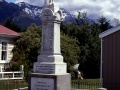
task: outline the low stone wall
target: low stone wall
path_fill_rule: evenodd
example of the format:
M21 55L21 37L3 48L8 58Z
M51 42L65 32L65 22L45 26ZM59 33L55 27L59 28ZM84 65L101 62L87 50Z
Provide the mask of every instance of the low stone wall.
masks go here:
M28 87L23 87L25 88L20 88L17 90L28 90Z
M98 88L98 90L108 90L105 88Z
M28 87L23 87L25 88L13 89L16 90L28 90ZM99 88L96 90L108 90L105 88ZM70 89L73 90L90 90L88 89Z
M90 90L88 89L73 89L73 88L70 90Z
M14 90L28 90L28 87L23 87L25 88L13 89Z

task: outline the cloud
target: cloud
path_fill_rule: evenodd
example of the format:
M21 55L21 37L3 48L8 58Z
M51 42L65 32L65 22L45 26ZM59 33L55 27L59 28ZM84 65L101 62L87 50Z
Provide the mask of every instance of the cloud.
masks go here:
M120 15L119 17L120 13L120 1L118 0L54 0L56 4L57 3L61 8L63 8L67 10L71 13L73 14L77 14L77 10L87 11L88 16L92 19L95 19L103 15L104 16L108 18L109 19L111 19L116 18L120 20ZM27 3L39 6L43 6L45 0L16 0L16 3L21 2L27 2Z
M24 2L28 3L32 5L43 6L45 0L16 0L16 2L14 3Z

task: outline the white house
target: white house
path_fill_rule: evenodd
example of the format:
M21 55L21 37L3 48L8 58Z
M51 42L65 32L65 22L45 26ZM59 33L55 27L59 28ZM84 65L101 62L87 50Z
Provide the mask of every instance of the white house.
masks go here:
M17 39L18 37L19 39L19 33L16 32L5 27L1 25L0 26L0 67L4 67L5 64L10 62L10 61L12 58L13 54L12 53L12 49L14 48L15 42Z

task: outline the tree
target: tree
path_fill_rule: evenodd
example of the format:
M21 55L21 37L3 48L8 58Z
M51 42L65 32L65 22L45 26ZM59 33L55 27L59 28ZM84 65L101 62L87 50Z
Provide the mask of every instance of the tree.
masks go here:
M64 59L64 62L68 63L67 64L67 70L70 74L71 72L72 78L75 78L75 73L69 68L72 66L76 64L78 64L79 57L80 51L80 49L78 45L77 46L78 41L77 40L72 38L67 35L66 35L63 33L61 33L61 48L62 50L61 51L63 55Z
M80 66L79 65L79 70L83 72L85 78L99 78L99 74L100 68L99 70L100 64L100 43L99 34L101 30L98 24L96 23L90 23L85 19L87 18L85 13L84 17L81 17L81 16L80 12L78 17L79 17L77 21L79 21L79 23L83 23L80 26L73 24L68 25L64 24L62 24L61 28L62 32L70 37L72 37L72 38L77 40L78 41L77 44L79 47L80 48L79 59L78 58L79 62ZM82 22L80 21L81 19L82 21Z
M26 79L28 77L28 73L32 71L33 67L33 63L37 61L37 56L38 56L40 52L41 42L41 28L40 26L32 25L29 27L28 27L26 31L21 33L21 37L17 40L16 45L16 46L13 51L13 57L11 63L11 65L14 67L10 67L14 70L17 70L19 67L19 65L23 64L25 68L25 75ZM64 59L64 61L68 64L67 67L68 72L71 72L69 68L73 65L78 63L79 55L78 57L79 49L79 48L77 44L76 45L77 41L77 40L70 37L62 33L61 34L61 47L62 51L61 51L63 55Z
M101 30L101 32L106 31L108 29L112 28L111 23L110 25L110 20L109 20L103 16L102 16L98 18L97 21L98 24Z
M4 24L4 26L17 32L21 32L21 30L16 24L12 23L13 22L9 19L8 18Z
M78 12L78 16L77 17L76 22L78 26L81 26L85 24L89 23L88 20L87 16L87 12L83 11L85 12L81 12L80 10L76 11Z
M16 45L16 46L13 50L13 57L11 61L12 69L17 70L19 67L19 65L23 64L25 68L24 71L25 69L25 77L28 77L28 74L33 67L33 64L36 60L37 62L37 56L39 55L41 42L41 27L39 26L37 26L35 24L31 25L30 27L28 27L26 31L21 33L20 35L22 36L17 40Z
M95 23L91 25L83 26L81 27L80 30L79 36L81 36L79 39L81 51L80 56L80 65L79 70L83 72L85 78L99 78L100 66L100 42L99 35L100 31L99 26Z
M65 33L63 34L70 36L68 37L76 38L77 33L77 29L78 29L74 23L70 24L68 24L62 23L61 26L61 32Z

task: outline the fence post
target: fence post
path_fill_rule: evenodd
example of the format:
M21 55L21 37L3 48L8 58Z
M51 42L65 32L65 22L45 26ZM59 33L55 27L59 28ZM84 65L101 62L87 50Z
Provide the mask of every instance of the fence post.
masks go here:
M13 73L13 80L14 78L14 71Z
M0 68L0 72L2 72L2 65Z
M24 66L22 65L20 65L20 71L24 71Z
M80 89L80 78L78 78L78 89Z
M2 76L2 80L4 78L4 74L2 70L1 72Z
M23 80L24 77L24 66L22 65L20 65L20 69L22 77Z

